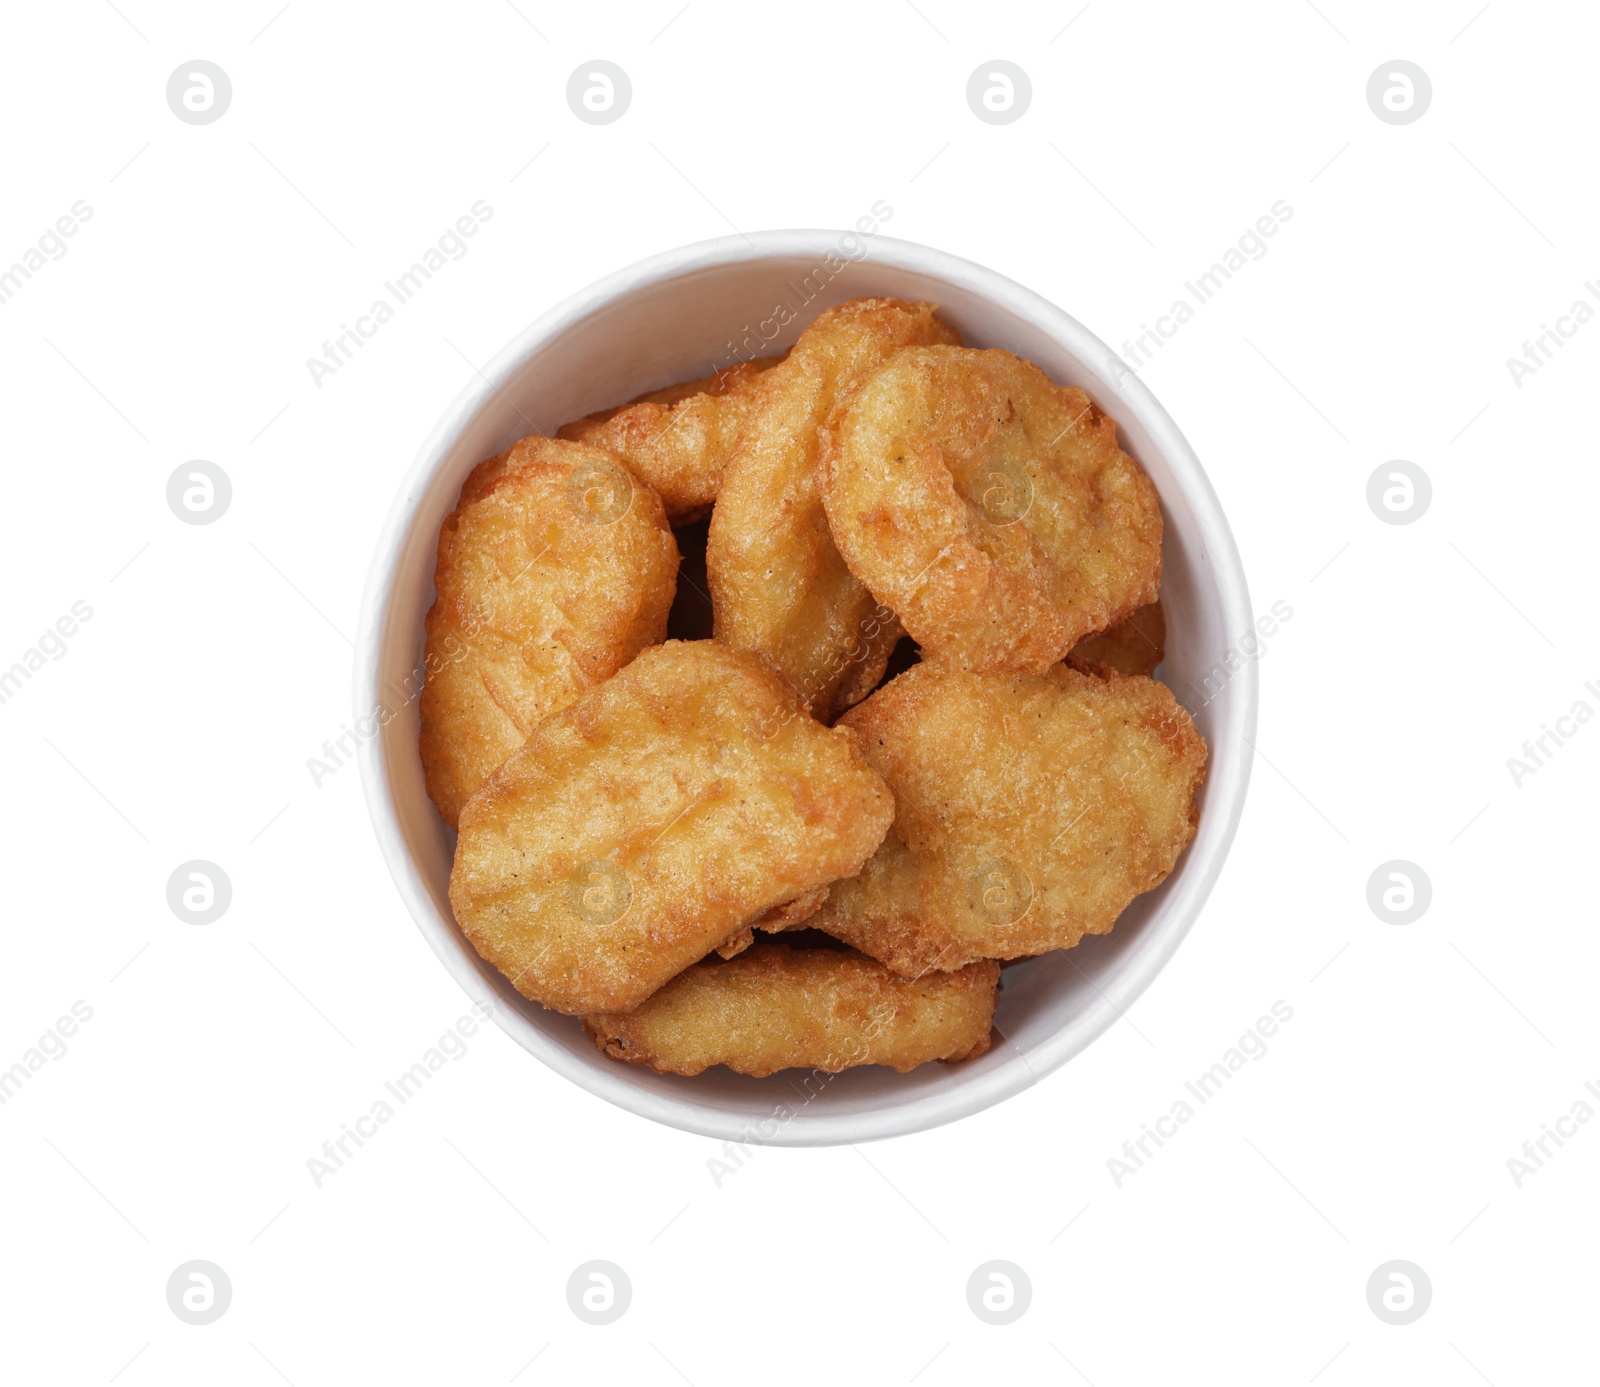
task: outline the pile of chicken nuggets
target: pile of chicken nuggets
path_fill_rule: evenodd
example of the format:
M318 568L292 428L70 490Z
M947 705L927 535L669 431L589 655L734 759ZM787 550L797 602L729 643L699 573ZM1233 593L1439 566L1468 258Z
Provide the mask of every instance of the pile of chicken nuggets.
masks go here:
M968 348L930 304L864 297L821 311L784 356L737 364L522 441L474 469L440 531L429 652L420 745L430 797L458 835L449 895L463 934L526 998L578 1019L606 1057L686 1076L719 1064L747 1075L972 1060L990 1049L1001 966L1108 932L1130 902L1165 879L1195 831L1207 749L1189 714L1152 675L1163 655L1162 520L1157 491L1093 400L1006 351Z

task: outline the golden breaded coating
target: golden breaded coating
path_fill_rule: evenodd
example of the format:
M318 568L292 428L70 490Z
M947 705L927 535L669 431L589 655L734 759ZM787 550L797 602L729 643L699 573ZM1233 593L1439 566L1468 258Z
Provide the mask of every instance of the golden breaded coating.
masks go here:
M468 940L525 995L565 1013L628 1012L672 977L773 910L859 869L881 841L894 812L890 791L862 758L848 729L826 729L804 715L794 691L762 656L704 642L671 642L646 650L629 666L545 721L464 806L449 890L456 917Z
M642 649L663 639L674 590L679 554L657 497L611 454L585 445L530 436L476 468L462 488L462 500L440 529L435 580L436 600L426 619L426 681L420 698L420 749L429 793L445 821L455 827L462 804L525 739L538 722L626 664Z
M1040 368L1005 351L928 345L899 352L846 398L822 435L818 480L836 543L853 573L899 618L930 660L974 670L1043 673L1085 636L1107 628L1157 598L1161 569L1162 522L1156 489L1140 467L1117 446L1115 424L1079 389L1056 386Z
M1206 748L1190 717L1164 685L1145 677L1094 677L1058 665L1045 676L978 674L922 663L899 676L841 719L857 733L865 756L890 784L897 803L896 821L882 847L855 878L835 884L824 907L808 922L908 976L959 967L979 958L1009 959L1074 946L1084 934L1107 933L1130 900L1162 882L1196 829L1196 794L1204 777Z
M826 900L831 888L827 886L822 886L772 910L755 922L754 928L768 932L776 933L800 927L819 911Z
M872 959L833 949L796 949L783 942L762 941L728 963L698 963L668 983L629 1015L586 1015L583 1025L603 1053L615 1059L647 1065L658 1072L693 1076L716 1064L759 1078L790 1067L830 1073L861 1065L885 1065L903 1072L934 1059L952 1062L979 1056L989 1049L1000 967L989 961L913 980L900 977Z
M771 656L823 721L861 699L877 684L900 631L899 623L849 570L835 546L816 486L817 436L839 398L898 349L914 343L959 342L957 333L934 316L933 305L866 297L823 311L799 338L786 360L763 376L753 391L749 416L728 463L708 534L707 563L717 638L734 647L760 650Z
M830 888L822 886L780 906L775 907L717 947L714 952L724 959L729 959L749 948L754 941L754 930L776 933L804 927L806 921L819 910L826 899Z
M718 493L725 464L747 415L753 386L781 358L771 357L732 364L709 376L646 394L624 406L599 412L563 426L556 436L606 448L624 459L662 498L669 521L677 526L707 513Z
M760 374L783 360L783 354L738 361L715 370L708 375L680 382L638 395L622 405L595 412L563 427L570 429L578 429L602 423L637 405L644 404L673 405L700 395L721 396L746 390ZM585 441L580 436L575 441Z
M1066 662L1072 668L1092 674L1152 675L1164 657L1166 626L1163 608L1159 598L1106 630L1079 642L1068 654Z

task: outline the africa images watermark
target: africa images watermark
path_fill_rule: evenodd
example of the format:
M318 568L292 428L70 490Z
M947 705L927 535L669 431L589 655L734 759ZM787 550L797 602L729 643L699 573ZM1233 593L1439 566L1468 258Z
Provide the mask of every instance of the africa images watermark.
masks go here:
M487 618L485 614L473 611L458 631L448 632L436 647L430 645L421 662L398 682L391 678L383 685L387 697L370 710L356 718L355 725L341 724L341 734L322 743L320 756L307 757L306 766L316 789L353 760L360 747L371 740L422 693L428 679L437 675L448 665L458 663L471 653L470 641L478 634Z
M1263 1015L1214 1063L1193 1080L1184 1082L1185 1092L1196 1101L1192 1105L1188 1098L1179 1098L1152 1123L1142 1123L1140 1135L1124 1141L1119 1152L1107 1158L1106 1165L1115 1186L1120 1189L1127 1178L1143 1169L1156 1152L1196 1115L1197 1106L1204 1106L1230 1083L1234 1075L1246 1068L1249 1062L1262 1060L1268 1052L1267 1042L1294 1014L1292 1006L1280 998L1270 1006L1270 1015Z
M70 248L66 239L77 234L82 224L93 218L94 210L85 200L79 199L48 228L9 267L0 272L0 305L8 303L33 276L42 271L50 262L64 258Z
M340 734L323 742L320 755L308 757L305 764L317 789L353 759L360 748L420 696L428 683L451 665L459 664L473 653L473 643L494 622L494 611L489 604L479 599L438 635L429 635L422 660L401 680L387 679L384 685L385 698L356 718L354 727L342 723ZM567 502L576 521L582 524L602 526L614 524L629 512L634 498L634 483L627 469L604 457L584 461L573 467L566 485ZM517 581L555 546L552 540L511 579Z
M385 1096L377 1099L352 1122L344 1122L338 1135L324 1141L319 1154L307 1158L306 1166L316 1188L320 1188L327 1179L340 1172L357 1151L396 1115L397 1111L424 1089L435 1074L444 1069L447 1063L462 1060L468 1052L468 1040L477 1033L480 1022L492 1019L492 1007L486 1001L475 1001L467 1014L458 1018L419 1059L395 1078L384 1083Z
M71 1004L70 1015L62 1015L9 1068L0 1070L0 1106L12 1100L30 1080L50 1062L63 1058L68 1052L68 1040L75 1036L80 1026L93 1018L94 1010L88 1003L80 999Z
M796 1119L845 1069L864 1060L869 1052L869 1042L876 1037L884 1024L893 1018L894 1008L890 1004L869 1015L858 1036L852 1037L844 1044L844 1055L829 1057L843 1061L837 1068L815 1067L801 1077L786 1080L796 1096L796 1104L779 1101L768 1116L751 1125L741 1121L741 1140L725 1140L720 1148L724 1159L713 1156L707 1158L706 1166L716 1188L745 1166L754 1154L752 1148L759 1148L772 1140L780 1130Z
M1266 241L1294 216L1294 209L1285 200L1279 199L1230 245L1210 267L1183 285L1189 297L1178 297L1166 313L1157 317L1154 326L1142 322L1140 335L1124 341L1120 356L1113 355L1106 360L1115 386L1135 374L1152 360L1158 351L1186 324L1198 315L1198 308L1210 303L1226 284L1252 262L1264 259L1270 248Z
M1281 599L1273 602L1269 611L1258 618L1253 626L1229 647L1222 659L1197 680L1189 680L1190 688L1199 696L1196 706L1205 707L1230 684L1234 676L1249 664L1260 660L1268 651L1265 638L1276 636L1282 624L1286 624L1294 615L1294 609L1285 601Z
M1578 330L1596 316L1596 308L1581 298L1573 302L1567 313L1557 316L1555 324L1541 323L1541 334L1523 342L1521 358L1507 357L1506 366L1514 384L1520 391L1526 378L1535 374L1553 359L1557 350L1564 348L1568 340L1576 336ZM1600 302L1600 280L1584 282L1583 289Z
M0 669L0 705L10 701L33 676L45 667L47 658L54 663L63 659L69 651L67 640L76 635L82 624L93 618L94 610L86 601L80 599L72 604L70 609L40 635L34 645L26 650L9 668Z
M807 671L798 687L803 706L785 706L782 711L760 718L759 729L764 740L771 740L785 727L805 715L805 710L827 689L833 686L850 666L864 664L877 650L880 637L895 619L892 609L880 603L860 621L845 645L828 657L822 671Z
M1506 765L1516 789L1521 789L1525 780L1537 774L1579 729L1595 716L1593 707L1585 698L1578 698L1566 713L1558 716L1550 723L1541 723L1541 734L1522 743L1520 756L1507 757ZM1600 687L1593 681L1587 681L1584 686L1585 692L1600 702Z
M395 317L399 307L409 303L427 282L450 262L463 259L470 248L467 243L495 213L486 201L479 199L424 251L419 259L383 286L390 298L376 298L366 313L357 317L354 326L342 322L340 334L322 342L322 357L307 357L306 366L315 386L320 390L326 378L335 374L387 323Z
M748 322L725 343L725 351L730 361L748 362L770 353L771 346L789 324L851 264L865 259L870 252L869 240L894 213L893 207L884 199L873 202L869 212L857 218L853 229L840 234L833 251L799 277L798 284L793 277L784 282L790 295L773 305L770 313L754 324Z
M1516 1188L1521 1189L1525 1180L1539 1173L1545 1165L1564 1145L1566 1140L1576 1136L1582 1127L1595 1117L1596 1109L1585 1097L1573 1102L1568 1112L1557 1117L1553 1123L1541 1122L1541 1135L1523 1142L1520 1156L1507 1157L1506 1166ZM1600 1085L1589 1079L1583 1087L1590 1098L1600 1101Z

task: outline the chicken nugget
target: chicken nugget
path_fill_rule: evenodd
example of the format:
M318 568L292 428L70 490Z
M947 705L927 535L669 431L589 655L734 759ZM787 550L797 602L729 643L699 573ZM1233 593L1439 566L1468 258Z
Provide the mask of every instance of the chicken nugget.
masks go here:
M1206 746L1190 718L1165 686L1147 677L1091 676L1058 665L1045 676L978 674L923 662L897 677L840 720L858 734L863 753L893 788L898 812L889 836L858 876L835 884L825 905L808 922L909 976L962 967L974 959L1024 957L1075 945L1084 934L1107 933L1132 898L1157 886L1170 872L1197 825L1196 794L1205 774Z
M605 448L623 458L661 496L669 520L675 527L708 513L718 491L726 461L747 414L753 385L780 358L776 356L732 364L709 376L645 394L624 406L592 414L563 426L556 436Z
M629 1015L586 1015L583 1024L603 1054L622 1061L648 1065L657 1072L693 1076L716 1064L759 1078L790 1067L830 1073L861 1065L885 1065L903 1072L934 1059L953 1063L988 1051L1000 968L985 961L914 980L901 977L870 958L834 949L799 949L778 941L762 941L729 963L698 963L668 983Z
M585 445L530 436L477 468L463 487L461 502L441 527L435 576L436 601L427 615L420 744L429 794L446 822L455 827L462 803L526 738L537 722L629 662L641 649L664 639L679 556L659 500L614 455Z
M878 682L901 629L897 620L848 569L835 546L816 486L817 435L841 395L898 349L914 343L959 342L959 335L935 316L933 305L864 297L821 312L801 336L786 359L756 383L745 425L730 457L710 526L707 563L717 638L734 647L760 650L771 656L806 699L814 715L826 721L865 696Z
M1140 609L1108 629L1081 641L1069 651L1065 662L1072 668L1091 674L1113 673L1152 676L1164 657L1166 626L1163 608L1159 599L1155 602Z
M856 871L878 846L894 813L884 780L865 763L849 730L824 728L805 715L795 692L762 656L706 642L671 642L646 650L631 665L544 721L464 806L450 889L451 904L467 939L525 995L566 1014L628 1012L676 974L772 911Z
M1040 368L1005 351L926 345L897 353L846 397L821 437L818 482L839 553L872 594L894 611L929 659L972 670L1043 673L1081 639L1116 623L1157 598L1161 569L1162 522L1157 491L1141 468L1117 446L1115 424L1079 388L1056 386Z

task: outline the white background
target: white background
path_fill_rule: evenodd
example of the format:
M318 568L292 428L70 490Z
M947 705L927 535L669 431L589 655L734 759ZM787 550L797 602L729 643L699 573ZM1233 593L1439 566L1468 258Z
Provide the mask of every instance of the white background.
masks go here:
M1576 1380L1591 1362L1600 1123L1586 1126L1518 1189L1506 1161L1599 1082L1594 894L1586 888L1600 726L1588 725L1518 789L1505 761L1600 679L1593 603L1595 324L1517 388L1505 361L1600 279L1592 148L1597 21L1588 7L1461 3L1064 4L638 5L182 5L78 0L9 10L0 260L9 264L80 198L94 215L0 311L8 492L0 667L82 600L94 616L1 710L8 884L0 1065L10 1065L79 998L94 1016L0 1111L5 1210L0 1373L17 1382L574 1382L580 1372L648 1383L920 1382L1528 1383ZM1238 841L1212 901L1172 965L1108 1036L1026 1094L947 1129L859 1149L763 1150L717 1187L711 1142L628 1117L555 1077L492 1027L320 1189L305 1163L468 1007L405 915L374 847L354 767L314 786L305 763L350 717L350 639L371 548L400 476L437 415L500 345L565 294L650 252L739 229L848 225L881 198L894 208L885 232L970 256L1042 292L1119 347L1281 198L1293 218L1143 372L1208 467L1242 547L1256 609L1294 608L1264 657L1260 756ZM477 237L339 373L316 387L304 363L479 198L495 210ZM1119 1189L1106 1163L1279 998L1295 1010L1268 1049ZM569 72L598 56L628 70L634 103L615 125L580 124L563 98ZM568 1311L566 1277L593 1257L625 1267L634 1301L619 1323L596 1329ZM969 73L997 56L1027 69L1034 101L1016 124L983 125L964 102ZM235 494L218 524L180 525L164 501L167 476L194 457L221 465ZM235 895L219 923L195 928L167 909L166 878L191 857L221 864ZM198 56L228 71L233 104L214 125L184 125L165 105L168 74ZM1385 925L1366 906L1367 877L1391 857L1426 868L1434 902L1416 925ZM1414 125L1385 125L1366 106L1368 74L1398 56L1428 71L1433 105ZM1026 1269L1034 1301L1014 1325L984 1325L966 1307L967 1276L992 1257ZM234 1300L219 1322L194 1328L167 1309L167 1276L194 1257L225 1268ZM1421 465L1435 495L1419 523L1387 526L1366 506L1367 477L1395 457ZM1367 1277L1394 1257L1426 1269L1434 1301L1419 1322L1394 1328L1367 1308Z

